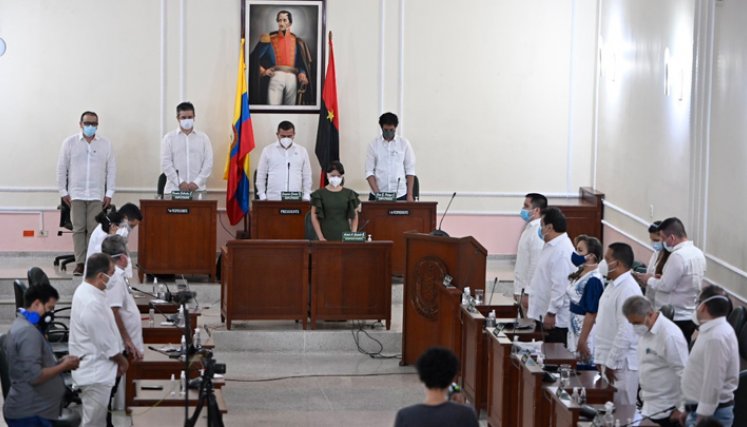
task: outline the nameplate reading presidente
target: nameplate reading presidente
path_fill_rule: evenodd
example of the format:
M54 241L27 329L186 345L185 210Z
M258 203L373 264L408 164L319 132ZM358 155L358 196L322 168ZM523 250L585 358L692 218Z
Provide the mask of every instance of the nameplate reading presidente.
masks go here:
M301 210L299 209L279 209L279 214L282 215L301 215Z
M190 211L189 208L167 208L167 213L172 214L189 214Z
M408 209L391 209L388 211L388 215L393 216L409 216L410 214L410 210Z
M345 242L365 242L366 240L366 233L364 232L343 232L342 237L342 241Z
M284 191L282 192L281 193L281 200L284 201L298 201L302 200L302 192Z
M374 194L376 201L396 201L397 197L395 192L378 192Z
M172 200L192 200L192 192L186 191L172 191L171 196Z

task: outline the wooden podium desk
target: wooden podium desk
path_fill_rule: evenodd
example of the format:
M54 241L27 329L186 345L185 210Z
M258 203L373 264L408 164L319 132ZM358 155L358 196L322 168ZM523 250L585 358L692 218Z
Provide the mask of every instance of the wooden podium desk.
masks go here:
M226 328L230 331L232 320L273 320L284 319L301 321L305 330L307 323L309 290L309 240L259 240L230 240L223 249L221 296L221 319L226 322Z
M181 370L184 370L184 362L178 359L171 358L160 352L152 350L147 347L161 348L168 345L175 348L179 348L179 344L152 344L146 345L143 359L138 361L131 361L127 373L127 383L125 386L125 408L132 407L135 395L135 380L145 379L164 380L168 380L173 373L178 382ZM199 375L199 370L203 367L201 361L194 362L186 376L193 378Z
M388 331L391 325L391 277L390 262L392 247L392 241L378 241L356 243L348 242L310 242L311 252L311 326L314 330L317 320L360 320L365 319L384 320Z
M487 372L488 338L485 329L486 317L491 310L495 310L497 319L508 322L516 318L518 307L511 301L506 301L511 305L483 305L477 306L475 311L469 311L466 306L461 306L462 339L461 360L461 370L462 388L468 400L473 403L475 408L478 412L487 408Z
M556 207L560 209L566 217L568 235L572 239L581 234L590 235L602 239L603 233L602 221L603 217L603 200L606 195L588 187L580 187L578 198L548 198L548 207Z
M305 239L305 217L311 206L309 201L286 201L252 200L251 221L251 239L286 239L290 240L299 239Z
M374 240L387 240L393 242L391 261L391 271L393 275L402 276L405 272L405 241L404 232L429 233L436 228L436 210L437 202L416 202L396 201L392 202L376 201L363 201L359 221L359 226L365 226L365 232L372 235Z
M163 315L156 313L154 326L150 327L148 317L141 318L143 339L144 344L171 342L180 343L182 335L184 334L184 328L175 326L171 322L167 325L161 323L166 321ZM190 323L190 331L192 337L197 326L197 320L200 313L189 313Z
M543 380L544 372L531 357L524 362L515 354L512 358L512 362L521 372L521 378L519 382L519 426L527 427L544 426L548 425L550 420L549 403L543 396ZM561 343L543 343L542 350L545 357L545 364L552 365L568 364L572 367L576 367L576 358Z
M648 419L645 419L638 409L633 405L616 405L615 407L614 416L615 420L619 420L621 425L627 425L632 419L633 425L643 427L656 427L659 425ZM572 426L583 427L592 427L592 421L580 421ZM600 408L604 405L590 405L596 408Z
M473 290L484 289L487 251L474 237L442 237L416 233L405 233L406 269L403 306L403 324L402 365L413 364L427 348L438 345L451 349L460 359L462 346L460 313L461 295L464 287L469 286ZM451 287L444 287L444 279L446 275L452 276Z
M177 407L184 407L185 396L180 394L179 389L179 381L178 377L173 385L170 380L135 380L135 386L136 394L133 400L133 406L139 407L144 406ZM218 382L214 381L215 394L219 409L221 413L227 413L227 408L222 391L222 386L225 385L225 381ZM189 406L197 405L199 395L197 389L188 389ZM144 386L160 386L163 390L145 390L141 387ZM171 395L172 387L175 394ZM203 410L206 410L206 405Z
M210 276L210 280L215 281L216 275L216 224L217 200L157 200L141 199L140 203L143 219L138 228L138 273L141 284L146 274L204 274Z
M591 405L596 404L604 404L605 402L613 400L616 389L604 380L597 380L597 371L581 371L576 375L571 377L569 385L561 388L559 381L544 387L544 398L547 401L545 407L549 408L550 420L549 426L554 427L559 427L574 426L579 422L580 406L570 399L574 387L582 387L586 388L587 396L587 403ZM562 396L558 396L558 389L560 388L565 392Z

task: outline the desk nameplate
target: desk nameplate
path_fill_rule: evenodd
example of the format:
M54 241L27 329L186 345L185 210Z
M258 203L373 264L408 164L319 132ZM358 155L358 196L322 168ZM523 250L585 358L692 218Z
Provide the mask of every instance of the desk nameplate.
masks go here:
M188 214L190 213L190 209L188 208L167 208L167 213L170 214Z
M277 210L280 215L301 215L302 213L301 209L295 208L281 208Z
M388 215L391 216L410 216L410 210L408 209L389 209L388 211Z

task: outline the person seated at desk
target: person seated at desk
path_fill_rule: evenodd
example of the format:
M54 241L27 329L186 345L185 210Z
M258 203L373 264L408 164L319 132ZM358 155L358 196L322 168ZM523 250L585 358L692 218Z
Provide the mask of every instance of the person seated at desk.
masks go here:
M281 200L282 191L302 192L302 200L310 201L311 185L311 171L309 157L306 148L294 142L295 132L294 125L288 121L283 121L278 125L277 134L277 142L265 147L262 151L257 170L256 191L260 200Z
M53 426L52 420L59 418L65 391L65 386L61 373L78 368L79 358L71 355L65 356L59 362L55 357L51 347L44 337L50 316L59 298L57 290L47 283L41 283L28 288L24 295L25 307L20 309L6 337L4 349L9 370L10 389L3 405L3 415L9 427L24 426Z
M360 203L357 192L343 187L344 166L339 161L332 161L326 171L329 184L311 194L311 211L310 215L312 224L317 237L320 241L333 240L341 241L343 233L358 229L358 207Z
M425 385L425 399L423 403L410 406L399 410L396 416L394 427L415 427L419 426L438 427L442 426L455 427L475 427L479 425L475 412L471 407L450 401L449 396L449 388L457 374L460 360L449 349L435 347L427 349L415 363L419 378Z

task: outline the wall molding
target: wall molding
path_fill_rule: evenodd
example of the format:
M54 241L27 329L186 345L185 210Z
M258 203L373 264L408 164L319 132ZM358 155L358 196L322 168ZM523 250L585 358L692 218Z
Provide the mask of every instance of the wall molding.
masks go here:
M647 228L651 225L651 223L636 215L612 203L605 199L603 199L602 202L604 206L613 210L625 216L634 221L639 223Z
M625 231L621 228L613 224L608 221L603 219L602 222L603 225L610 228L620 234L633 241L637 243L648 250L653 251L652 246L648 243L640 239Z

